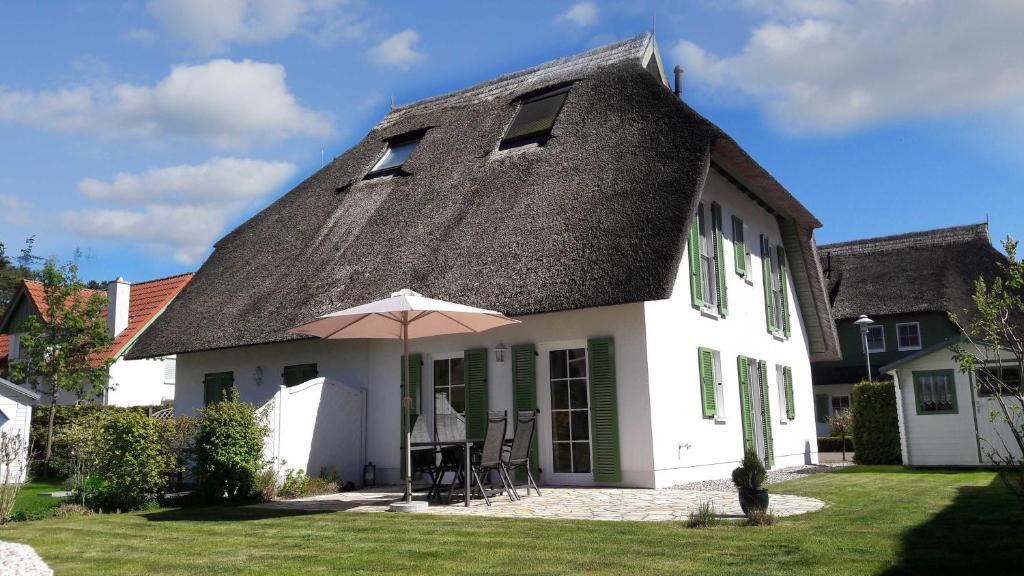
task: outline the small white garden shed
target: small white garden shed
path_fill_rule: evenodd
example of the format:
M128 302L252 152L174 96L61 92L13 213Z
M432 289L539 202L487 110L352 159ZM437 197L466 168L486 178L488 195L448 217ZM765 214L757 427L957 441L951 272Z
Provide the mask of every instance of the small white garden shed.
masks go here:
M1021 453L999 408L998 399L977 386L980 371L962 373L949 347L958 340L954 339L926 349L883 367L881 371L894 377L903 464L909 466L958 466L965 467L989 466L994 463L989 456L993 450L1020 459ZM985 366L985 370L1001 370L1003 381L1019 386L1021 381L1019 369L1015 364L994 364ZM1024 415L1017 411L1014 425L1019 429Z
M29 439L32 411L32 406L41 398L38 393L13 383L0 377L0 432L7 436L21 436L24 448L20 456L11 466L10 477L19 481L24 481L27 473L27 448ZM8 472L4 464L0 461L0 478L7 478Z

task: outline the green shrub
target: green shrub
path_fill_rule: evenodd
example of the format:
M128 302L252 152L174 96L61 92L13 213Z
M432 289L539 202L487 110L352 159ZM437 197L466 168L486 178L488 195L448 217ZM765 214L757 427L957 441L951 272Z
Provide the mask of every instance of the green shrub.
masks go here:
M198 489L205 498L227 498L233 501L253 500L259 487L259 477L266 465L263 449L265 439L269 432L265 419L259 415L254 405L237 401L237 394L233 393L225 400L213 403L202 409L197 425L195 448Z
M277 496L283 498L296 498L338 492L340 488L335 480L328 479L331 475L329 471L321 470L321 476L310 477L306 475L302 469L291 469L286 472L285 479L277 490Z
M56 476L64 477L71 476L79 465L78 460L72 453L77 447L79 451L83 446L73 446L67 430L74 424L86 420L94 422L112 414L131 412L147 415L164 407L160 406L142 407L120 407L91 404L57 406L54 417L54 432L53 451L48 468L42 460L45 449L50 406L46 405L33 407L30 436L33 444L32 465L31 476L37 478Z
M754 526L765 527L774 525L776 522L776 517L771 511L756 508L750 510L747 516L747 526Z
M142 508L156 502L156 496L165 490L169 473L174 469L174 461L166 444L166 437L162 433L163 423L139 412L125 411L107 417L100 427L100 443L94 476L99 481L91 502L87 497L86 504L93 507L108 510L132 510Z
M717 524L719 520L716 515L714 505L711 501L702 501L695 510L690 513L687 519L686 526L690 528L704 528L711 527Z
M864 381L855 386L853 393L853 406L855 462L859 464L898 464L902 462L894 386L891 381L875 382Z
M830 436L828 437L818 437L817 440L818 452L841 452L843 449L843 438ZM845 437L846 451L850 452L854 452L854 442L852 437Z
M737 488L742 491L756 491L762 488L767 478L767 473L761 460L758 456L755 451L747 449L745 452L741 466L733 470L732 475L732 481Z

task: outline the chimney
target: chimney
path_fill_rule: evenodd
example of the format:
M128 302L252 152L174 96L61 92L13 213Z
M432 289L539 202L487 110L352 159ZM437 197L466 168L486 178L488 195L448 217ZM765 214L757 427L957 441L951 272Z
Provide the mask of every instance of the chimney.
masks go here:
M681 98L682 89L682 85L683 69L677 64L674 69L674 93L677 97Z
M130 291L131 285L120 276L114 281L110 282L107 289L108 295L108 330L112 338L117 338L120 333L127 327L129 320L129 309Z

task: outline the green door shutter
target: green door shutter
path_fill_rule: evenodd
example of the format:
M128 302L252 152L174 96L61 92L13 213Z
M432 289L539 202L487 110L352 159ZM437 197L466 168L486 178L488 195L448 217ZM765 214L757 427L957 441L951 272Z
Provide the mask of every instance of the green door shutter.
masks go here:
M619 426L617 412L616 378L613 339L609 337L588 340L588 350L590 393L592 460L593 479L598 482L621 482L621 473L619 455Z
M768 332L774 333L775 329L774 322L774 307L772 295L772 289L771 252L768 239L765 235L760 235L761 252L762 276L764 288L764 292L766 316L766 324Z
M728 315L728 304L726 274L724 260L724 239L721 206L716 203L712 203L711 208L715 254L716 288L718 299L718 310L720 315L724 317Z
M792 369L789 367L784 367L783 370L786 404L786 413L789 420L795 419L795 406L793 385L792 376Z
M410 354L409 377L412 384L409 389L409 395L412 399L410 411L410 416L421 414L420 403L422 380L422 354ZM400 359L400 404L399 408L400 426L400 477L404 479L406 474L406 461L404 452L406 435L406 423L404 411L404 399L406 395L406 381L405 358L403 355Z
M741 403L741 416L744 450L754 450L754 445L752 404L748 358L744 356L738 356L737 361L738 377L740 389Z
M475 440L483 439L486 433L487 421L487 413L489 408L488 391L488 349L470 349L464 352L464 373L466 396L466 422L467 438Z
M734 215L732 218L733 234L733 241L735 272L741 276L746 276L746 251L743 226L743 221Z
M763 361L758 361L762 414L762 423L767 464L769 468L774 466L774 456L772 436L772 431L768 383L767 368L767 362Z
M716 412L715 393L714 354L712 350L705 348L699 348L698 352L700 385L702 402L702 412L704 418L710 418L714 417Z
M537 411L536 372L536 348L534 344L513 345L511 350L512 366L513 392L513 402L516 412L523 411ZM538 449L537 450L538 436L535 430L530 457L531 469L536 476L539 470ZM517 477L520 481L525 480L525 472L520 468L517 472ZM514 426L517 421L518 413L514 413L510 418Z
M791 325L788 302L788 288L786 260L785 251L781 244L777 249L780 288L782 299L782 318L784 335L788 338L791 334Z
M828 394L815 394L815 408L817 421L822 423L826 422L828 415L829 417L830 398Z
M700 309L703 305L703 300L701 274L700 240L699 227L699 214L695 213L692 218L688 248L690 264L690 279L692 304L694 308Z

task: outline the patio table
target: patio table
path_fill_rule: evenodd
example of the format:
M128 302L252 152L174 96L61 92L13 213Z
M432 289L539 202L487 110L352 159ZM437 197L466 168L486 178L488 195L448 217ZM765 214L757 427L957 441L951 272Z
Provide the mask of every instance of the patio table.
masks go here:
M411 448L424 448L428 447L435 448L439 448L457 446L462 446L464 450L464 506L469 508L472 483L470 480L472 478L471 461L471 450L475 440L468 440L446 441L417 441L409 443Z

